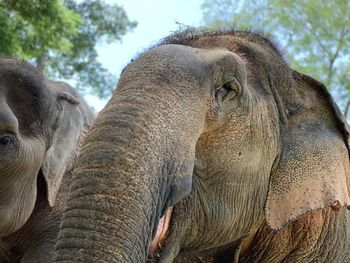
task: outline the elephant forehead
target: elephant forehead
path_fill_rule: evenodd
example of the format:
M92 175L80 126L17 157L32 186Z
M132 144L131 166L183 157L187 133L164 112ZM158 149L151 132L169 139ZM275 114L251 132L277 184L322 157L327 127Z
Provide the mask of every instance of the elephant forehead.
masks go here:
M199 54L202 50L179 45L165 45L154 48L149 51L144 53L134 61L127 66L121 77L127 74L134 73L138 74L134 77L147 76L148 79L153 76L158 77L161 75L163 81L170 82L182 82L186 81L189 82L196 80L207 79L211 74L212 69L209 64L200 58Z
M26 101L30 101L35 100L35 104L40 102L40 106L46 102L47 106L48 105L52 104L52 93L47 84L47 80L44 75L27 62L13 59L0 60L0 91L4 92L4 95L10 96L16 95L18 100L23 99Z
M198 54L203 51L202 49L194 48L187 46L180 45L174 44L167 44L169 45L164 45L156 47L145 53L153 56L157 56L160 58L164 57L165 58L169 59L169 58L175 61L178 61L178 63L184 62L185 63L192 63L196 62Z
M43 121L47 119L53 105L51 97L45 92L42 93L31 89L26 82L21 82L21 80L13 81L2 81L0 85L1 94L5 94L0 101L0 120L3 125L9 126L10 130L17 127L22 135L31 135L36 127L42 127ZM41 87L42 89L46 87Z

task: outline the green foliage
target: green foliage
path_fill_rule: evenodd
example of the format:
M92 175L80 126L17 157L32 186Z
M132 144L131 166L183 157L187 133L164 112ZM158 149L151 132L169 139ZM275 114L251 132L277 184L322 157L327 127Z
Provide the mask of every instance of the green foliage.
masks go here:
M231 0L216 0L214 1L206 0L202 6L204 17L204 21L208 26L216 28L223 28L227 27L251 29L264 32L279 42L286 54L288 60L294 68L314 77L325 83L327 87L340 93L340 97L345 94L350 92L350 80L349 76L350 62L350 1L342 0L332 0L328 1L318 0L286 0L282 1L278 0L239 1Z
M77 27L82 21L79 15L65 8L59 0L34 0L30 1L22 0L3 0L0 4L0 12L1 36L1 47L0 52L5 54L18 56L27 59L37 57L49 49L56 49L64 52L68 52L73 44L66 38L77 33Z
M7 54L29 60L36 64L38 68L45 71L50 77L58 79L73 79L82 92L90 92L102 98L108 96L115 87L116 78L104 68L97 60L96 44L103 42L110 43L116 41L120 41L122 36L135 27L138 23L129 21L124 9L117 5L107 4L102 0L85 0L81 1L67 0L0 0L0 53Z
M0 52L6 54L14 54L18 52L20 48L20 44L16 41L16 36L15 27L14 25L10 23L8 15L3 8L1 4L0 5L0 34L1 38L0 45Z
M254 28L255 30L259 30L266 29L262 25L261 20L265 18L266 13L268 9L265 5L267 1L263 0L250 1L238 0L205 0L202 5L203 15L204 21L207 26L217 29L227 29L236 28L245 29Z
M116 82L116 78L105 69L97 60L97 53L95 49L95 44L104 41L108 43L121 40L123 35L136 26L136 22L130 22L124 9L116 5L110 5L98 0L86 0L82 2L78 2L71 0L66 0L65 3L68 8L80 14L83 19L84 23L79 26L78 34L69 37L70 42L74 44L70 54L58 53L50 57L48 61L51 74L58 73L58 76L66 78L72 78L76 79L77 87L82 89L87 86L89 87L91 92L102 98L108 96L115 87Z

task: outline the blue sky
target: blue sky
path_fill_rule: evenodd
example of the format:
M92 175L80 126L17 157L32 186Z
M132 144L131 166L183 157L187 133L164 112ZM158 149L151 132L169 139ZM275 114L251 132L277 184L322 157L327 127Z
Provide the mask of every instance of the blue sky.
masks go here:
M122 38L122 42L111 44L100 44L97 49L99 56L99 61L112 73L119 76L121 71L129 62L134 56L156 43L162 38L177 30L180 23L189 26L201 26L202 14L200 7L204 0L149 0L145 1L139 0L104 0L109 3L116 3L125 9L130 20L136 20L139 24L133 31L128 33ZM102 101L91 95L87 95L86 98L91 105L98 111L103 108L107 101Z

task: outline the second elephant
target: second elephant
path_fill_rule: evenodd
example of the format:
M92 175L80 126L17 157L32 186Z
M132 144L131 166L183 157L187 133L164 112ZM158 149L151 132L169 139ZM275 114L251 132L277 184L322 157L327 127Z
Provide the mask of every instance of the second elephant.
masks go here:
M78 146L86 129L90 126L95 116L89 107L69 85L62 82L51 81L29 64L23 61L3 57L0 61L0 204L0 263L29 262L46 263L51 261L53 247L58 231L58 227L70 178L71 165L77 154Z

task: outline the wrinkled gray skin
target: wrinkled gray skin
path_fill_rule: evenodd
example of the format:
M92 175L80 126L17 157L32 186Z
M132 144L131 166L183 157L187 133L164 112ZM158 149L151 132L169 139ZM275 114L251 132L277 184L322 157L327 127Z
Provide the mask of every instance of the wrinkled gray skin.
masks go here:
M85 138L76 166L76 170L56 247L55 262L260 262L350 262L350 214L343 206L349 204L348 189L349 171L348 130L341 114L324 86L310 77L292 70L272 43L255 33L240 32L189 33L183 32L168 38L163 43L141 55L125 68L111 100L99 115ZM174 206L166 237L158 240L156 251L149 252L160 220L170 206Z
M39 72L26 62L13 59L1 58L0 63L0 223L0 263L15 262L51 262L53 249L57 236L61 216L71 173L71 165L78 151L78 146L84 131L91 123L95 115L88 106L70 86L62 82L49 81Z

